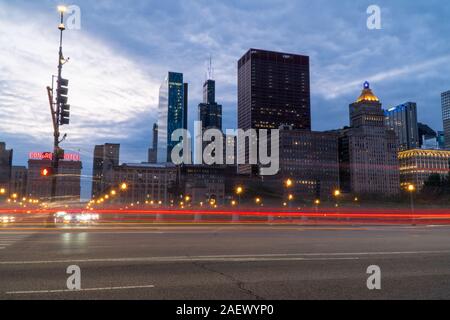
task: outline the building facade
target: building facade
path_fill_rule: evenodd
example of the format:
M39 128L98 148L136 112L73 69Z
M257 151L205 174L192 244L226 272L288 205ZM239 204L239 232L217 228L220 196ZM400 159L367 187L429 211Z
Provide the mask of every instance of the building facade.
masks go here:
M181 193L187 196L189 196L191 205L198 206L203 203L206 204L213 200L219 205L224 205L226 197L225 191L226 183L226 179L233 178L228 175L229 171L227 166L190 165L183 165L181 168L181 182L182 188Z
M277 129L282 125L288 125L297 130L311 130L311 109L309 56L276 52L254 49L250 49L238 62L238 128L243 130L256 129ZM255 171L255 167L248 165L240 165L239 172L243 174L249 174ZM248 147L245 156L248 160ZM244 164L243 158L240 162Z
M422 189L425 183L431 175L438 174L443 178L448 176L450 172L450 151L444 150L433 150L415 149L413 150L404 151L399 153L400 171L401 184L404 188L411 184L415 185L418 190Z
M12 164L13 154L13 150L10 150L6 149L6 145L4 142L0 142L0 189L4 189L7 194L10 194L9 187L11 176Z
M158 136L157 159L157 163L171 163L171 154L173 147L179 143L171 141L171 134L178 129L187 129L188 117L188 84L183 82L183 74L181 73L169 72L160 88L159 95L158 124Z
M13 166L11 172L10 189L10 193L12 194L16 194L20 197L26 196L27 192L27 183L28 169L24 166Z
M59 164L58 173L52 173L57 175L56 182L56 197L58 201L71 202L80 202L81 184L81 175L82 165L81 161L76 161L60 160ZM42 169L47 168L51 168L51 160L47 159L40 160L30 159L28 162L27 187L27 197L48 201L51 199L52 176L42 176L41 173Z
M160 203L167 206L173 199L171 195L173 190L176 186L178 174L178 170L176 166L172 164L152 164L145 163L141 164L124 164L119 166L115 166L106 178L107 185L111 188L119 186L123 183L126 183L128 187L126 192L122 192L116 200L117 202L128 205L133 203L135 204L149 202ZM104 190L108 193L111 190Z
M342 191L358 195L367 194L375 194L387 196L399 194L400 190L399 165L397 156L398 142L395 132L387 127L385 123L385 117L380 100L373 94L367 81L361 95L356 102L350 105L350 127L342 130L339 141L340 182Z
M108 187L108 185L105 178L108 174L114 167L119 165L120 150L120 144L112 144L108 143L103 145L97 145L94 150L92 188L92 197L95 198L103 194Z
M279 183L277 185L282 186L284 181L291 179L294 183L291 192L298 196L315 199L326 199L332 196L333 191L340 189L339 180L339 164L338 141L338 134L330 132L312 132L304 130L294 130L288 126L283 126L280 131L280 173L278 176Z
M392 108L385 111L386 123L388 127L395 131L398 139L399 151L414 149L420 147L419 128L418 130L417 104L412 102L408 102L401 105Z
M442 110L443 115L444 133L445 148L449 150L450 150L450 91L447 91L441 94Z

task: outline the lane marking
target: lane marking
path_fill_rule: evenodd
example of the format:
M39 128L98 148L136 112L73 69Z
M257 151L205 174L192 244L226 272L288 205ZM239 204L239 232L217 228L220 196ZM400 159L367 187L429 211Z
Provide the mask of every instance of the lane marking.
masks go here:
M185 256L163 257L149 257L127 258L115 258L93 259L63 260L22 261L0 261L0 265L25 265L48 264L79 263L124 262L182 262L205 261L234 262L257 261L279 261L289 259L293 261L324 260L361 259L357 256L391 255L442 254L450 254L450 251L406 251L404 252L372 252L338 253L311 253L289 254L272 254L250 255L229 255L207 256Z
M96 288L92 288L76 290L53 290L31 291L20 291L6 292L7 295L18 295L35 294L56 293L77 293L82 292L103 291L124 290L140 289L144 289L153 288L156 286L152 285L147 285L145 286L132 286L116 287Z

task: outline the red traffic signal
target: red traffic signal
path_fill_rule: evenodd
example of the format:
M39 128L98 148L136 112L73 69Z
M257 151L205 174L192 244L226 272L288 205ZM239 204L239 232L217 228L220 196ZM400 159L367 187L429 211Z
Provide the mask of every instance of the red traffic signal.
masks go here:
M41 176L43 177L47 177L51 176L53 172L51 168L42 168L41 171Z

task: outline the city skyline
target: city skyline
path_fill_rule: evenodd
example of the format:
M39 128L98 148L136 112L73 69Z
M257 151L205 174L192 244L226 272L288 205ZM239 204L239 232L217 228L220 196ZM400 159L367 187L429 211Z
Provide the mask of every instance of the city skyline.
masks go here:
M351 25L359 23L353 35L361 34L375 38L367 42L359 41L359 48L355 46L332 48L336 43L328 42L327 54L339 52L331 60L316 52L325 41L308 41L304 44L291 44L283 37L271 35L265 42L260 38L239 39L239 45L224 53L226 44L219 46L192 39L183 34L182 41L192 40L191 50L205 54L183 54L192 64L179 61L169 62L170 58L165 58L156 66L149 61L163 58L156 50L151 50L150 59L139 60L146 45L141 43L134 51L124 42L112 39L104 39L100 30L112 23L106 19L100 19L95 14L96 10L87 3L79 1L83 14L82 30L67 32L66 53L74 61L67 65L66 77L71 79L71 97L74 101L73 124L68 130L70 140L65 146L68 151L81 151L85 175L91 175L92 150L95 144L112 143L121 143L123 150L121 162L138 162L147 160L147 150L150 144L152 125L157 119L150 117L157 105L157 88L167 70L174 69L184 73L191 87L189 106L189 125L196 117L196 107L201 100L207 58L210 54L214 57L215 79L218 83L217 99L224 105L224 128L236 128L236 62L243 53L251 47L290 52L311 56L313 130L335 129L348 125L347 106L364 80L369 79L386 107L412 100L418 103L419 121L427 123L436 130L442 129L440 93L448 89L445 73L445 50L438 48L426 54L426 60L419 61L417 57L409 57L394 67L390 62L380 67L383 48L378 48L379 52L367 52L368 44L376 43L395 33L398 38L398 27L388 9L383 30L373 31L365 29L365 5L344 5L351 16L361 15ZM25 104L18 98L28 83L17 81L24 57L28 57L28 49L20 47L17 39L11 39L18 56L13 58L7 54L0 66L7 71L0 87L0 102L3 112L12 111L19 103L27 110L36 105L41 106L38 110L32 109L34 118L27 118L27 112L12 116L11 121L3 121L0 128L2 138L15 152L14 165L26 164L28 151L49 151L51 147L50 121L46 105L44 88L48 81L48 74L53 71L56 54L54 25L44 18L55 15L53 0L39 7L19 1L15 5L0 3L1 23L5 26L26 16L20 9L24 6L33 12L33 18L42 31L20 26L17 34L30 41L30 34L40 34L33 42L42 41L40 48L45 49L38 55L47 62L35 61L38 73L42 69L46 74L35 79L45 82L31 83L30 98ZM101 107L92 108L92 104L83 105L97 86L86 91L86 86L97 80L95 71L105 72L94 67L91 74L81 70L85 65L84 58L98 60L98 55L113 66L111 79L105 79L107 84L117 84L99 96L104 100L96 100ZM83 44L92 38L101 50L89 53L73 43L79 40ZM305 37L317 35L317 26L310 20L311 26L303 27ZM354 70L344 65L343 57L349 55L352 62L360 66ZM274 6L264 3L252 5L264 12ZM239 12L237 3L223 5L229 10ZM274 12L271 18L277 19L287 13L282 10ZM134 83L134 88L127 84L120 93L112 94L112 90L121 89L125 82ZM421 21L424 32L432 26L429 21ZM386 45L388 51L398 47L394 40ZM109 14L114 11L114 7L98 5ZM28 121L31 125L25 130L20 126L21 120ZM407 61L415 61L415 67L404 70ZM93 29L93 15L102 27ZM434 89L415 89L425 83ZM212 30L210 36L219 38L223 35ZM95 138L86 140L87 135L92 136L93 127L96 131ZM142 2L129 11L131 15L138 6L146 8ZM98 118L103 119L106 126L98 126ZM412 15L421 13L412 5ZM421 72L421 77L414 77L414 71ZM260 26L261 21L257 20L251 26ZM316 12L317 8L313 4L309 9ZM134 103L137 107L127 116ZM135 99L126 100L136 92ZM334 12L329 7L324 14ZM296 24L292 21L283 27ZM436 44L444 39L434 39ZM198 35L206 35L197 30ZM338 18L339 23L345 18ZM142 70L137 70L138 63ZM169 42L175 39L168 37Z

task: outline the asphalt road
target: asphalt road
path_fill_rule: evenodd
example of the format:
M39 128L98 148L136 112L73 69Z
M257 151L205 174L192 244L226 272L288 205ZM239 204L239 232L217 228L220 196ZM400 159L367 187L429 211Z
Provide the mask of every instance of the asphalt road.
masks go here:
M117 226L100 230L90 227L75 229L0 229L0 299L149 299L154 300L177 299L189 300L204 299L276 299L450 299L450 226L373 226L345 227L259 226L181 225L177 226ZM65 271L72 264L81 268L81 291L67 291L66 281L69 276ZM367 290L367 268L374 264L381 268L381 290Z

